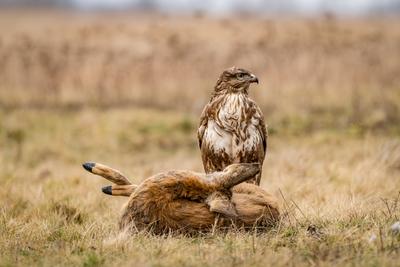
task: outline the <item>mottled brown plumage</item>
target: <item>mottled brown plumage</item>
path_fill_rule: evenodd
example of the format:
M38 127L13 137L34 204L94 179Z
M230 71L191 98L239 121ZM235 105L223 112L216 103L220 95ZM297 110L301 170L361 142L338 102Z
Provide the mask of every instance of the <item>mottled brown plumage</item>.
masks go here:
M258 163L262 166L267 148L267 132L262 112L255 102L248 95L248 90L251 83L258 82L257 77L248 71L240 68L233 67L226 70L222 73L215 86L214 91L210 100L203 110L200 120L200 125L198 131L198 138L202 156L203 164L206 173L223 170L227 166L233 163ZM261 171L257 176L247 182L249 182L259 185L261 177Z

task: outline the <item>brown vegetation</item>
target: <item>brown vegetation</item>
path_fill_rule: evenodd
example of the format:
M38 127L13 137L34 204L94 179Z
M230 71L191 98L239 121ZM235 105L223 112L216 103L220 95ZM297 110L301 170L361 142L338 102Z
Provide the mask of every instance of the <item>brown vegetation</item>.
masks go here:
M369 129L378 130L400 124L400 94L400 64L398 58L400 51L400 23L398 19L341 20L330 17L322 19L254 19L244 17L238 20L197 17L144 16L139 14L111 15L104 14L81 16L76 14L36 12L2 12L0 19L1 38L0 43L0 105L4 107L35 106L69 107L134 105L195 111L197 115L207 101L221 70L234 65L250 69L260 78L260 87L250 91L267 115L268 121L273 120L281 125L296 128L300 125L310 129L325 127L344 128L356 125L360 130Z

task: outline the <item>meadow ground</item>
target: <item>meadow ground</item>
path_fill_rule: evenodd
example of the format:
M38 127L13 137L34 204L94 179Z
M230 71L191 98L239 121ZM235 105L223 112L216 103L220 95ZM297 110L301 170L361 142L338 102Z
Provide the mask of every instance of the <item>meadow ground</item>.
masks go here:
M124 198L110 197L102 194L100 188L108 183L102 179L86 173L81 167L81 162L92 161L105 163L124 171L135 183L152 174L169 169L189 169L201 171L201 161L195 138L197 118L173 112L131 109L114 109L102 111L88 109L74 112L20 110L1 114L1 178L0 197L1 201L0 234L1 265L77 265L92 266L103 265L176 266L207 266L224 265L228 266L341 265L399 265L400 236L391 233L390 226L400 219L400 142L397 136L366 134L360 137L349 132L320 131L301 136L271 134L269 153L264 165L262 186L279 198L286 216L280 225L266 233L253 234L237 232L196 237L172 236L156 237L143 234L119 240L117 233L117 222Z
M400 27L397 19L339 20L329 17L311 20L241 19L174 18L166 16L76 15L44 11L2 11L0 18L0 206L0 266L100 266L400 266L400 236L389 229L400 217ZM250 92L263 109L270 131L268 155L265 161L261 186L278 197L285 215L277 226L264 233L244 233L239 231L196 236L153 236L143 233L129 237L118 235L117 224L120 210L126 198L109 197L100 192L107 182L84 171L80 165L87 161L100 162L121 170L136 182L163 170L174 169L203 170L196 140L198 117L221 70L234 64L251 69L262 81Z

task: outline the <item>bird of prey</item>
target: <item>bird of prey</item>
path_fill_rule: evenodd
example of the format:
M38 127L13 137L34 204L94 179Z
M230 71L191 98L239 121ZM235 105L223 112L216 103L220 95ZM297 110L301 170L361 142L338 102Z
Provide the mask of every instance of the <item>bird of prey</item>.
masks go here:
M258 163L262 166L265 156L267 148L267 132L262 112L255 102L249 98L248 93L249 87L251 83L258 83L258 79L255 75L248 71L237 67L232 67L222 72L215 86L211 99L202 112L198 133L199 146L201 151L203 164L206 173L221 171L230 164L237 163ZM247 182L260 185L261 172L256 176Z

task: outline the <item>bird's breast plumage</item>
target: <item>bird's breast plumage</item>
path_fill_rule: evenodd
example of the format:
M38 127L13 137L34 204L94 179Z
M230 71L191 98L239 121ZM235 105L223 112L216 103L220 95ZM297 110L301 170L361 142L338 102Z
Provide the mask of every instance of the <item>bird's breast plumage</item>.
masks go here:
M262 143L263 142L261 134L258 130L257 127L259 120L254 112L249 111L252 107L246 95L238 93L226 95L221 101L217 101L218 104L215 108L214 116L208 120L206 129L204 135L204 145L215 154L223 154L229 157L231 162L242 162L243 158L250 156L245 154L251 154L258 150Z

